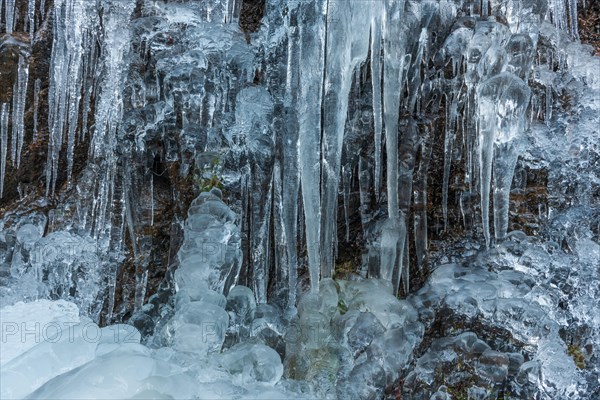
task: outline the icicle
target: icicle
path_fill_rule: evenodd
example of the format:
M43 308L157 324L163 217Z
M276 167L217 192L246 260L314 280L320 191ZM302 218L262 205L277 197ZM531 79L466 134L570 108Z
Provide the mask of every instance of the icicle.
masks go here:
M578 0L568 0L569 12L569 20L570 24L569 28L571 35L574 39L579 40L578 19Z
M290 111L285 126L286 131L284 137L285 144L283 148L282 176L283 183L282 202L283 234L286 239L285 244L288 272L288 297L287 308L290 313L295 308L298 273L298 264L297 247L299 234L298 229L298 220L302 215L299 199L300 185L299 174L298 121L296 113ZM288 55L286 73L286 89L284 101L285 106L289 109L298 102L297 98L299 77L299 63L296 62L299 51L298 31L294 26L289 29L288 44Z
M227 23L236 23L239 21L239 17L241 9L242 1L240 0L228 0L227 5L227 13L226 13L224 22Z
M321 149L322 155L321 194L322 198L321 209L321 270L323 278L333 277L334 265L334 251L337 240L337 208L338 193L340 182L341 160L349 97L353 75L357 66L367 58L369 46L370 13L373 7L363 2L349 2L346 7L338 7L330 9L330 17L335 16L335 23L328 24L327 29L326 62L326 72L324 88L323 109L323 133Z
M18 82L15 82L13 87L12 106L12 128L10 154L12 166L15 167L16 165L17 141L18 143L17 137L17 133L16 116L15 118L17 107L18 97Z
M567 14L566 9L565 0L552 0L552 12L553 20L554 24L558 29L566 31L568 29L567 20Z
M467 223L467 215L466 211L465 198L468 194L465 192L461 192L459 199L459 206L464 228L467 229L468 224Z
M94 90L94 76L97 59L97 54L96 45L84 46L92 48L90 52L84 59L83 90L83 96L82 119L79 141L82 142L85 140L88 130L88 118L90 110L91 100L92 94ZM88 44L90 39L88 36Z
M350 225L349 221L350 213L350 195L352 175L352 165L348 164L342 167L343 181L343 200L344 208L345 230L345 241L348 242L350 241Z
M494 223L495 240L502 240L506 237L509 220L509 201L511 185L518 157L522 149L522 140L519 138L510 142L499 143L496 147L496 153L494 159L493 171L494 187L493 195Z
M411 200L413 196L413 175L416 158L416 154L419 144L419 130L417 124L413 119L403 120L402 135L398 152L402 157L398 166L398 180L399 186L398 197L399 201L398 205L401 211L400 216L400 235L398 245L398 258L399 266L398 278L402 277L403 286L406 294L408 292L409 268L408 258L404 257L405 255L404 250L408 243L406 239L407 234L406 223L406 217L410 212ZM399 282L395 282L394 287L395 291L399 286Z
M251 253L253 271L253 288L257 303L262 304L267 303L267 290L269 286L270 246L270 230L272 199L272 180L268 186L267 192L263 193L255 187L252 189L253 205L250 231L252 232Z
M402 157L398 166L398 184L399 188L398 193L399 207L405 214L409 214L413 191L413 175L416 159L416 155L419 145L419 129L416 123L413 119L403 120L401 125L402 135L398 152Z
M387 172L388 218L384 225L381 242L381 266L380 277L393 283L392 279L395 271L401 274L402 266L404 245L403 241L406 235L406 227L404 217L404 213L400 214L398 199L398 125L400 105L400 101L404 87L404 76L405 66L410 64L410 56L405 56L406 39L402 30L403 22L401 17L404 4L400 2L389 5L390 9L386 10L384 44L383 97L386 140Z
M34 87L34 106L33 125L33 141L36 141L38 137L39 132L38 131L38 123L39 101L39 96L41 89L41 81L39 78L35 80Z
M28 13L29 33L32 38L35 31L35 10L36 0L29 0L28 3Z
M8 147L8 136L9 108L9 104L3 102L0 107L0 198L4 197L3 196L4 186L4 180L6 172L6 168Z
M444 230L447 230L448 212L448 191L451 167L452 163L452 154L453 150L455 133L452 127L453 122L456 117L457 113L456 109L458 105L456 99L452 95L452 100L450 105L448 105L448 98L446 95L446 124L444 144L444 167L442 187L442 207L444 222Z
M546 84L545 103L545 118L544 118L547 126L550 126L552 115L552 101L553 103L552 94L552 88L550 84L548 84L547 86Z
M488 0L481 0L481 15L483 18L487 18L489 13L488 8L489 5Z
M12 33L14 29L15 5L15 0L4 0L4 4L6 29L6 33Z
M430 129L428 125L424 129L425 132L420 145L420 155L419 162L416 174L414 197L414 225L415 255L417 266L422 271L426 259L428 243L427 226L427 188L428 172L432 149L430 141L431 141Z
M406 62L406 58L404 58L404 45L401 43L397 43L397 39L400 35L399 26L396 31L388 28L389 37L385 38L386 47L385 52L384 77L384 113L386 136L387 176L388 210L388 216L392 219L399 219L398 196L398 125L400 105L404 80L403 73ZM400 21L394 21L394 24L400 24Z
M420 111L416 108L417 103L417 99L421 93L420 89L421 85L421 69L424 51L425 51L428 44L428 33L427 28L422 28L419 38L418 47L411 70L412 74L411 82L409 83L410 91L410 99L407 106L408 113L416 114ZM409 63L404 66L408 68Z
M399 253L398 257L401 257L400 268L395 275L395 280L393 284L394 290L394 294L397 294L397 291L401 284L405 294L408 294L410 286L409 263L410 258L409 251L409 241L405 239L407 239L408 232L404 226L404 235L401 237L398 245Z
M299 164L304 210L311 291L318 292L320 271L321 250L320 241L320 187L321 173L320 168L321 114L322 86L324 71L323 39L325 35L324 21L320 10L323 6L322 0L312 3L302 4L299 8L299 12L305 14L305 22L299 27L300 53L299 85L300 93L298 97L298 112L299 134L298 144L299 154Z
M380 278L391 281L394 273L396 269L398 254L399 241L402 235L400 231L401 227L397 221L392 219L387 219L382 226L380 238Z
M495 131L491 130L480 135L479 152L480 176L480 185L481 209L483 229L486 246L489 247L490 243L489 216L489 198L492 175L493 151L494 136Z
M272 213L273 217L274 249L274 273L270 273L275 286L274 293L275 298L270 297L269 301L281 304L285 304L287 310L292 310L293 306L290 301L290 291L295 290L295 282L293 282L289 275L297 271L292 269L288 258L289 254L287 248L288 242L296 242L287 236L288 229L287 225L283 191L284 187L282 165L281 160L276 157L273 169L273 202ZM294 204L291 208L296 208Z
M19 57L18 72L16 90L13 94L13 97L15 105L13 111L13 140L16 140L16 160L13 160L13 164L15 164L18 169L20 165L20 160L24 139L24 121L25 105L27 93L27 89L29 74L29 67L22 56Z
M380 278L392 282L394 289L394 293L396 293L399 285L400 277L404 276L403 282L408 285L408 263L404 263L404 254L407 231L405 221L405 214L400 210L398 219L387 219L382 228L380 240Z
M371 28L371 36L372 40L371 47L371 62L373 94L374 135L375 147L374 153L375 165L374 187L377 200L381 189L382 160L382 129L383 119L382 110L381 67L381 20L378 18L373 20Z
M506 228L508 224L508 200L510 193L510 186L518 152L513 146L517 145L523 138L525 126L525 112L529 103L530 89L520 78L505 72L490 78L478 87L478 116L480 179L481 213L486 246L490 246L489 215L489 199L492 176L492 169L498 168L495 173L494 204L495 227L500 230L495 232L495 238L502 239L506 234ZM494 156L495 143L498 148Z

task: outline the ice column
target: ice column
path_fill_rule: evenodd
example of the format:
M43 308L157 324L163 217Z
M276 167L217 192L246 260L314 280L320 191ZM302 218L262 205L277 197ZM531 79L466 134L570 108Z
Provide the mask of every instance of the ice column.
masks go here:
M0 198L4 197L3 196L4 184L4 179L6 171L6 167L8 148L8 132L9 104L3 103L0 107Z
M16 157L13 161L13 163L18 169L20 165L20 157L24 140L24 120L25 106L29 73L29 67L23 56L20 56L18 66L17 82L15 86L16 90L13 94L14 107L13 112L12 130L14 145L13 145L16 149Z
M482 219L486 246L490 245L489 216L489 196L493 172L494 176L494 216L495 238L500 239L505 237L508 224L508 208L511 182L520 148L524 135L526 119L525 112L528 106L530 97L530 90L526 83L511 73L505 72L488 79L478 87L478 105L480 184Z
M288 56L286 68L286 90L284 99L286 107L289 111L285 127L286 131L284 137L282 171L282 223L288 278L288 297L287 308L292 310L296 302L296 291L298 272L298 258L297 253L299 198L300 187L298 157L299 152L298 145L298 122L296 113L292 111L298 102L298 88L299 66L296 61L299 53L298 28L289 26L288 35Z
M30 37L31 35L32 37L35 30L35 10L36 0L29 0L28 5L28 12L27 10L28 16L28 21Z
M321 111L322 89L324 70L323 38L325 37L324 8L323 0L317 0L313 2L299 5L298 16L300 23L299 32L300 50L300 67L299 71L300 85L300 91L297 109L298 113L299 135L298 143L299 155L299 164L306 229L306 239L309 263L309 272L312 292L318 291L320 264L320 219L320 188L321 162L320 158L321 134Z
M381 16L378 16L373 19L371 27L371 62L373 94L374 133L375 147L374 157L375 161L374 184L377 199L381 190L382 158L382 131L383 127L382 100L381 75L382 74L381 57L381 43L382 39L381 28Z
M341 160L345 124L347 116L349 96L354 70L358 63L366 59L369 47L370 12L375 7L369 2L329 2L328 9L326 55L326 71L324 87L323 110L322 164L321 179L321 266L322 278L329 278L333 276L334 252L337 241L337 199L340 182Z
M248 163L244 169L248 175L247 182L243 195L248 202L247 208L249 225L249 238L250 256L248 262L252 275L253 287L258 303L266 303L270 276L269 271L271 251L271 216L273 193L273 132L271 128L273 109L273 102L268 91L262 88L253 86L241 90L238 94L236 102L235 119L236 124L233 129L237 136L245 138L246 144L242 149L247 155Z
M34 106L33 125L33 141L37 140L38 134L38 123L39 101L39 96L41 89L41 81L39 78L35 80L34 87L34 103L33 108Z
M398 126L400 103L402 94L405 66L410 64L410 57L405 56L406 38L403 29L403 19L404 1L387 4L383 26L384 34L383 104L386 141L387 171L388 219L384 225L381 242L381 259L380 274L381 278L392 281L395 269L399 274L402 269L402 263L406 228L404 213L400 214L398 199Z
M15 7L15 0L4 0L4 4L6 29L6 33L10 33L9 34L13 32L14 25Z

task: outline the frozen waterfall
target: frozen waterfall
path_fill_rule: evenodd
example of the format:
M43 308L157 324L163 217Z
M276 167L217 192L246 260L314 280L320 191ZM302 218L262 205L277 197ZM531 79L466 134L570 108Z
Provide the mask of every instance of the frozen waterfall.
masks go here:
M1 321L0 398L129 398L520 399L600 399L600 299L600 48L580 42L580 28L590 29L587 17L600 18L600 7L595 2L570 0L5 0L0 3L0 308Z

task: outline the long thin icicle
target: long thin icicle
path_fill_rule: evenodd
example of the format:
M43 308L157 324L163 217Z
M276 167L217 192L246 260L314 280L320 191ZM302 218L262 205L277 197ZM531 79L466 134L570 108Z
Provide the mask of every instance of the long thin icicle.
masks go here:
M4 188L4 180L6 172L6 168L8 147L8 137L9 107L9 103L3 103L0 107L0 198L4 197L3 196Z
M28 5L28 9L27 14L28 12L28 17L29 31L31 37L35 31L36 26L35 25L35 10L36 0L29 0Z
M12 33L14 29L15 6L15 0L4 0L5 17L6 29L6 33Z
M25 132L24 121L25 105L27 93L27 88L29 76L29 65L21 55L19 58L16 91L13 95L15 106L13 112L13 141L16 137L16 160L12 160L18 169L20 165L20 158L24 141L24 130Z
M398 198L398 126L400 103L403 86L405 65L410 64L410 57L405 58L405 38L402 31L404 2L400 2L389 5L385 15L384 33L384 43L383 98L386 141L387 173L388 218L382 231L381 248L381 266L380 277L393 283L394 273L400 274L402 270L404 243L406 235L406 226L404 218L404 213L400 213Z
M305 220L311 291L318 292L319 284L321 251L320 246L320 185L321 173L320 168L321 114L322 86L324 71L324 44L325 30L323 16L323 0L319 0L312 3L299 5L299 12L304 14L304 24L300 26L300 93L298 103L299 138L298 142L299 156L299 164Z
M381 23L380 18L374 18L371 30L371 36L372 40L371 47L371 64L372 76L373 98L374 131L375 149L374 157L375 161L375 167L374 186L377 199L381 189L382 159L382 127L383 123L382 104L381 73L382 69L381 64Z
M41 81L39 78L35 80L34 87L34 103L33 108L34 106L33 125L33 141L37 140L39 132L38 131L38 123L39 105L40 97L39 99L41 88Z
M454 145L454 140L455 132L453 128L455 123L457 102L453 95L451 100L449 100L447 95L446 100L446 125L444 141L444 166L442 186L442 209L444 221L444 230L447 230L448 214L448 195L450 174L452 162L452 153ZM451 101L450 105L448 105L448 101Z
M104 8L103 18L104 22L104 43L101 60L103 71L100 84L95 116L95 128L90 143L90 155L101 167L101 173L96 182L97 186L98 200L92 212L94 223L93 236L97 238L107 237L110 232L110 219L112 211L113 202L119 198L115 180L117 176L117 162L116 151L118 144L117 134L123 113L123 102L122 93L125 72L128 65L126 55L129 50L130 30L126 22L129 18L134 6L133 0L115 2Z
M296 113L289 112L289 119L286 124L287 131L285 136L289 145L283 147L283 188L282 199L283 235L285 239L285 243L288 267L288 298L287 309L292 310L295 306L298 275L298 257L297 253L298 219L301 208L298 201L300 187L298 157L298 122ZM299 51L298 42L298 30L294 27L289 30L288 43L288 56L287 65L285 103L288 107L296 106L297 102L299 69L299 64L295 61Z
M338 7L332 8L332 1L328 14L330 19L335 17L327 27L326 66L326 73L324 87L323 110L323 129L321 149L322 155L321 194L321 270L323 279L333 277L336 244L337 240L337 201L340 182L341 160L350 90L355 69L359 62L363 62L367 58L369 46L370 13L373 7L369 4L364 2L350 2L344 7Z

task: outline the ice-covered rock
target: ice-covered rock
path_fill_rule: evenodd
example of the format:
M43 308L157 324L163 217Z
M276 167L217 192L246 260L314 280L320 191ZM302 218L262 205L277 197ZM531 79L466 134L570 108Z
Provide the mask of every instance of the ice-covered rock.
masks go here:
M272 305L266 304L259 304L254 311L254 318L250 325L250 336L256 338L266 345L274 349L283 357L285 356L285 343L284 339L287 329L287 324L283 317L281 310Z
M199 299L204 294L206 285L211 290L225 294L237 280L241 264L240 237L236 214L225 204L214 191L201 193L192 203L188 211L188 219L186 220L185 239L178 254L180 265L175 273L175 278L179 290L186 290L192 299Z
M45 337L54 338L58 333L62 334L68 332L68 327L80 323L79 310L74 303L63 300L52 301L48 300L39 300L27 303L20 302L0 309L0 318L2 322L2 350L0 354L0 366L5 364L43 341Z
M170 340L174 348L180 351L188 352L192 352L202 356L220 351L225 339L225 335L229 322L229 314L222 308L214 304L198 301L184 304L174 315L165 328L165 334Z
M352 324L346 335L346 339L349 347L352 349L355 354L361 352L367 348L375 338L384 333L385 329L383 326L372 313L366 312L361 312L356 318L354 324Z
M496 383L503 382L506 378L508 373L509 359L506 354L487 349L481 354L476 365L476 369L478 373Z
M196 383L179 368L163 361L153 358L150 350L141 345L129 344L116 351L102 355L83 365L49 381L31 394L28 398L37 399L52 398L75 399L93 399L164 398L190 398L196 394Z
M277 383L283 374L283 367L280 356L275 350L265 345L244 343L244 344L237 345L223 353L220 358L220 365L235 377L234 382L239 385L243 385L254 382L263 382L273 385Z
M238 325L243 324L252 320L254 316L254 312L256 308L256 302L252 290L247 287L241 285L237 285L231 289L227 297L227 302L226 309L230 314L232 325Z
M129 325L114 325L102 328L86 318L79 318L79 311L74 304L60 300L55 302L40 300L29 303L21 303L0 309L3 323L3 362L0 368L1 394L3 398L20 398L28 396L37 398L35 390L45 391L44 387L55 379L62 381L66 375L81 368L89 363L93 363L97 358L114 351L119 353L128 346L135 346L140 342L141 336L135 328ZM17 320L24 317L28 319L18 324ZM5 350L5 338L10 345ZM103 390L115 390L108 385ZM60 383L58 389L68 384ZM17 331L12 333L12 327L16 327ZM16 322L8 322L11 318ZM15 343L13 336L18 338Z

